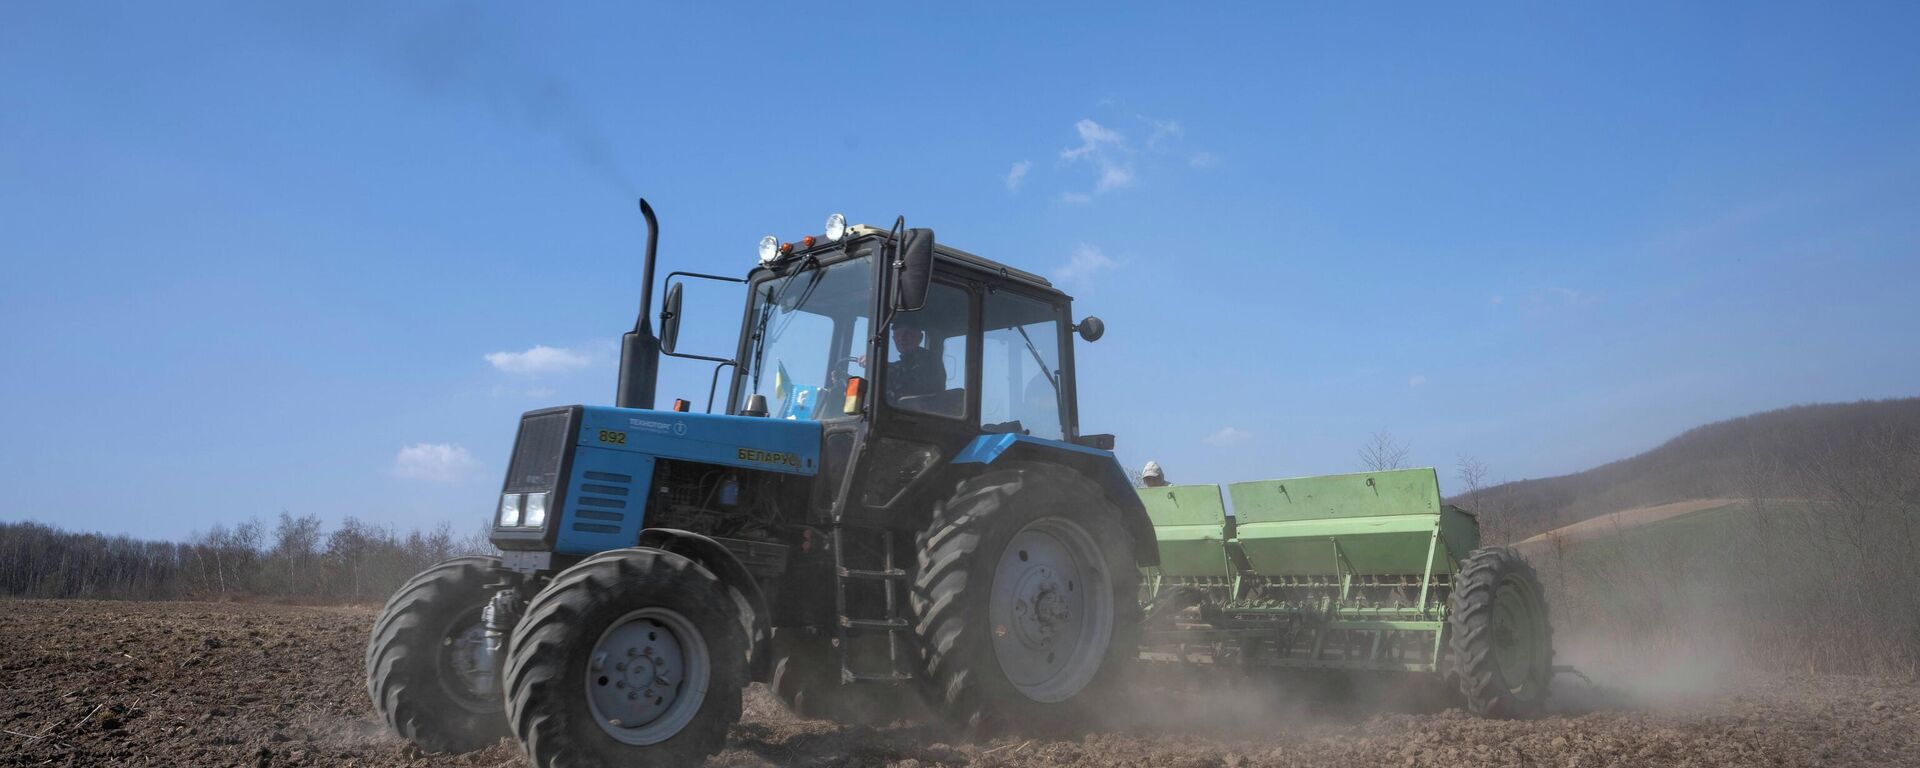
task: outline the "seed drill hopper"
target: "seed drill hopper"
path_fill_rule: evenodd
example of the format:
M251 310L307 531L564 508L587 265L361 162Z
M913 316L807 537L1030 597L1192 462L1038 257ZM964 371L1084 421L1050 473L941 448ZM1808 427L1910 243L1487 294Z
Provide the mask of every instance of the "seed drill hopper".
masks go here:
M1553 670L1545 602L1535 572L1510 548L1481 548L1474 514L1442 502L1434 469L1422 468L1237 483L1222 488L1214 485L1178 485L1138 489L1158 538L1162 564L1145 573L1147 623L1141 658L1150 661L1284 669L1414 673L1455 677L1469 709L1488 716L1527 716L1541 710Z

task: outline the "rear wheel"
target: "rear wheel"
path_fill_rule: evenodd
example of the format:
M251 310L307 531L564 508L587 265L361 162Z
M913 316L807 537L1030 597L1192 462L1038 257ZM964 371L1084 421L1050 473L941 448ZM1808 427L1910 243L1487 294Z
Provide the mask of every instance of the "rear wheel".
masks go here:
M1464 560L1449 599L1449 641L1455 674L1469 710L1482 716L1512 718L1536 717L1544 710L1552 674L1551 631L1543 589L1534 570L1513 548L1497 547L1476 550Z
M376 709L397 735L431 752L466 752L494 744L507 733L494 655L488 652L482 612L506 577L497 558L472 556L442 562L411 578L391 597L376 622L366 656L369 693Z
M1136 651L1138 632L1138 573L1133 560L1133 542L1098 488L1064 466L1025 463L990 472L962 482L951 498L936 506L933 522L923 538L911 600L929 704L949 720L971 726L1057 723L1085 712L1102 690L1116 683Z
M532 763L543 768L645 764L676 765L697 763L722 748L728 728L739 719L746 674L746 644L734 603L721 581L701 565L676 554L647 549L628 549L599 554L561 573L532 600L513 638L506 665L507 717Z

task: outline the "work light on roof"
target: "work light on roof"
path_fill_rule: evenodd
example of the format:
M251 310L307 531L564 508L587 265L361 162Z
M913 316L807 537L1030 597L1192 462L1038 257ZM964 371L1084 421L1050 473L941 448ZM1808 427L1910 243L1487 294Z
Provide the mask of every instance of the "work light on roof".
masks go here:
M827 218L824 231L826 239L837 242L842 239L846 232L846 220L843 214L833 213Z
M760 241L758 249L759 261L763 266L770 266L776 262L780 256L779 239L772 235L767 235Z

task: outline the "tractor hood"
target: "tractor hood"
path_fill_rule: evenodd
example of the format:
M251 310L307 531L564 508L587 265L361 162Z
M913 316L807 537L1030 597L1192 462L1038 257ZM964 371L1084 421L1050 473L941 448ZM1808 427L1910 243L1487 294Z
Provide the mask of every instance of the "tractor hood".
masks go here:
M593 406L584 406L575 442L579 447L638 453L658 458L669 458L802 475L817 474L821 428L817 422L741 416Z

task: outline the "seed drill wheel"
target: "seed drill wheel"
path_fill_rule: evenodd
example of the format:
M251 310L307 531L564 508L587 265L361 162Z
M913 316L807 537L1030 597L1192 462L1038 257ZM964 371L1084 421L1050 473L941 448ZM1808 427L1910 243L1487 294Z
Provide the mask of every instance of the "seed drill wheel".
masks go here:
M1477 550L1464 559L1449 600L1449 643L1459 684L1469 710L1479 715L1506 718L1534 717L1543 712L1552 674L1551 632L1543 590L1534 569L1512 548L1496 547Z
M506 664L507 718L532 764L544 768L628 765L692 765L718 751L741 712L741 691L746 681L746 643L734 602L718 578L697 563L672 553L638 547L601 553L560 573L531 602L513 637Z
M503 580L496 557L461 557L435 565L410 579L391 597L376 622L366 656L368 689L375 708L396 734L430 752L466 752L494 744L507 734L502 697L494 669L486 652L482 612Z
M933 710L952 722L969 726L1058 723L1088 711L1117 680L1136 651L1139 627L1138 579L1131 538L1099 488L1065 467L1047 464L1012 464L961 482L951 497L936 506L931 525L922 538L915 583L910 602L923 661L923 692Z

